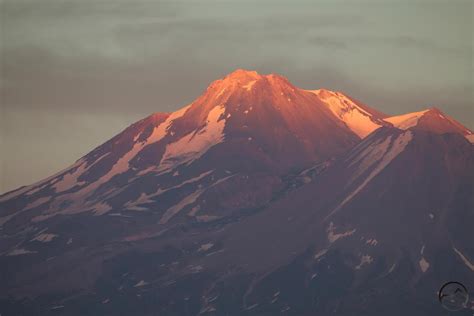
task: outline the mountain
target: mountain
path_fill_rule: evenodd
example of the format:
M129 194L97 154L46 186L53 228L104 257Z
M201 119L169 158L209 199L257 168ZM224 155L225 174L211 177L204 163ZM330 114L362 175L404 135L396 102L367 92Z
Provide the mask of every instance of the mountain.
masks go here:
M341 93L322 89L309 91L295 87L285 78L274 74L262 75L252 71L238 70L210 84L202 95L189 105L173 113L157 113L135 123L64 170L44 180L0 196L0 312L4 315L221 315L369 315L445 315L435 295L444 282L455 280L474 285L474 249L471 244L474 202L474 146L467 140L472 132L436 109L394 117L389 117Z
M162 222L167 222L184 207L190 206L209 189L216 189L226 186L226 192L239 191L238 195L223 196L221 203L212 198L216 208L229 203L237 204L234 208L253 207L268 200L273 192L282 187L278 177L293 169L300 169L331 158L348 150L358 142L359 138L329 111L314 94L294 87L283 77L276 75L261 75L252 71L237 70L224 78L213 82L201 96L189 105L171 114L157 113L137 122L66 169L53 177L3 196L0 201L9 201L5 204L7 216L0 216L0 223L5 223L15 216L21 222L17 211L35 214L33 221L42 221L56 215L89 212L99 215L118 209L140 210L160 196L172 195L168 203L161 203L163 210ZM188 191L177 194L176 190L183 189L185 184ZM219 185L217 180L229 179L226 184Z
M406 130L410 128L414 129L425 130L439 134L448 133L457 133L465 136L469 141L473 142L473 132L452 118L442 112L438 109L433 107L423 111L415 112L402 115L385 118L386 121L398 128Z

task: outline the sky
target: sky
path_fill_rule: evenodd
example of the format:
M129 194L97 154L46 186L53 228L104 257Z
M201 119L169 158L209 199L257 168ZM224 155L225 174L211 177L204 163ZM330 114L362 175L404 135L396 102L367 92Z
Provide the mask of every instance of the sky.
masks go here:
M206 0L170 1L128 0L0 0L0 103L0 193L40 180L66 167L134 122L152 113L173 111L189 103L201 94L211 82L238 68L251 69L263 73L277 73L285 76L296 86L307 89L324 88L341 91L387 114L399 114L436 106L473 130L474 126L473 41L473 0L343 0L282 1L277 0L231 1Z

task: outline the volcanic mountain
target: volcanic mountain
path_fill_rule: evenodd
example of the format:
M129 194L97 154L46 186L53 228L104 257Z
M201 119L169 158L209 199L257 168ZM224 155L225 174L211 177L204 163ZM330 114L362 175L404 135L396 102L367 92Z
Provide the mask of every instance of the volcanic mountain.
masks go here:
M212 189L218 189L217 180L227 179L228 191L236 191L226 203L250 203L252 207L269 199L272 193L282 187L278 177L292 170L307 167L317 162L323 162L350 149L359 141L359 137L332 113L315 94L294 87L286 78L276 75L261 75L255 72L237 70L221 80L216 81L193 103L171 114L154 114L132 125L121 133L82 158L69 168L50 178L6 195L0 200L7 201L6 212L15 217L19 209L35 215L33 221L41 221L57 214L70 214L87 211L100 215L118 208L139 209L152 202L156 197L171 194L169 203L159 203L165 206L169 204L168 212L164 211L162 222L168 221L178 210L175 205L190 205L207 190L203 182L212 183ZM179 194L169 191L192 185L196 186L192 196L178 203ZM0 223L8 221L11 216L3 216Z
M252 71L238 70L212 83L201 96L189 105L173 113L157 113L135 123L64 170L38 183L20 188L0 197L0 312L17 315L138 315L317 315L421 315L444 315L435 293L444 282L453 279L474 285L474 249L471 244L474 202L474 146L467 140L473 132L436 109L389 117L340 92L299 89L279 75L262 75Z

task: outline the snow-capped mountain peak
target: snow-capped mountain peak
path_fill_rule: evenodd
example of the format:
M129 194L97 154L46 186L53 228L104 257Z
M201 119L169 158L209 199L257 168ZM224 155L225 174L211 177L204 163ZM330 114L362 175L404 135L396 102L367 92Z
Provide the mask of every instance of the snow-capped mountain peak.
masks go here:
M473 133L435 108L390 118L341 93L323 89L311 91L296 88L283 76L238 70L213 83L192 103L172 113L155 113L135 123L64 170L37 183L0 196L0 271L4 271L0 284L0 308L11 314L74 314L76 308L84 306L92 314L145 314L155 312L165 315L231 314L252 315L299 314L378 315L387 306L399 306L392 315L437 315L442 309L432 295L446 280L446 275L473 283L472 218L473 201L474 147L463 138Z
M458 122L435 107L431 107L422 111L414 112L402 115L385 118L385 121L391 124L395 127L403 130L414 129L424 130L439 134L448 133L458 133L466 137L471 143L474 139L473 136L473 132Z
M358 138L325 108L313 94L295 87L285 78L276 74L262 75L252 71L238 70L221 79L213 82L205 92L190 104L170 114L156 113L132 125L110 140L98 147L71 166L53 177L3 197L1 201L25 197L21 212L37 209L34 221L43 221L60 214L76 214L90 211L97 215L104 215L115 209L120 209L140 201L140 195L157 197L175 184L174 175L180 175L183 179L194 178L213 170L214 184L228 176L227 172L244 174L255 171L277 174L286 173L289 169L308 167L314 163L327 160L349 149L358 142ZM207 190L203 187L195 189L196 197ZM0 223L10 220L9 215L0 219ZM177 214L171 210L168 214Z

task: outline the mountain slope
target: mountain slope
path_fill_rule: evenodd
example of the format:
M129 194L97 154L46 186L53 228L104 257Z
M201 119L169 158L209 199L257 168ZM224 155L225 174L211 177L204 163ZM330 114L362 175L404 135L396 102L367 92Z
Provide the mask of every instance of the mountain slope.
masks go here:
M177 112L152 115L136 123L80 159L72 166L36 184L0 196L0 310L7 315L278 315L381 315L445 315L435 296L439 287L449 279L473 284L474 250L471 245L474 202L474 147L465 138L469 131L453 120L434 110L392 119L339 93L323 90L315 92L298 89L281 76L239 70L214 83L195 101Z
M14 296L32 295L33 299L10 305L16 310L49 312L52 307L62 306L60 312L72 316L79 306L87 306L91 313L126 313L184 315L207 315L231 313L242 315L272 315L283 311L296 315L380 315L380 309L387 315L444 315L444 311L437 301L436 292L446 280L461 280L469 285L473 282L472 265L474 254L470 241L474 238L470 224L473 220L474 148L460 135L381 127L349 152L322 168L300 186L287 191L252 215L223 221L215 220L198 224L189 223L163 229L156 223L157 217L113 218L77 216L72 220L49 221L48 226L39 231L31 231L28 240L16 244L16 251L0 258L0 265L10 272L14 263L16 274L2 274L3 286ZM94 289L94 294L80 292L81 288ZM76 293L72 298L63 293L67 289ZM72 263L79 269L63 269ZM48 298L51 293L56 293L57 299Z
M249 265L257 271L264 271L256 284L252 286L253 300L259 303L254 314L290 307L296 314L359 315L379 315L382 309L386 315L445 315L434 294L448 280L461 280L466 284L474 284L473 272L474 252L470 243L474 236L470 227L474 219L471 211L474 207L474 149L462 136L455 134L440 135L425 131L416 130L400 131L395 129L381 128L308 184L290 194L267 210L228 231L231 246L225 243L226 259L235 264ZM264 300L280 290L278 303ZM310 296L302 301L301 297L294 296L290 293L306 293ZM290 290L286 285L289 278L295 279ZM269 244L277 244L277 248L268 249ZM313 305L316 298L319 304Z

